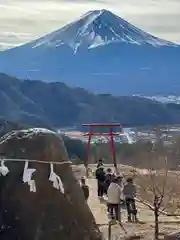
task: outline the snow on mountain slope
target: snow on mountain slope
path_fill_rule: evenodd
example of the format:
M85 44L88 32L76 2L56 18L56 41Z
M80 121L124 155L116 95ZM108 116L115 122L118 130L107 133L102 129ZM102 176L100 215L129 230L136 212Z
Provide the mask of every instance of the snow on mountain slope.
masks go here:
M76 53L78 49L89 48L93 48L115 42L121 43L128 43L140 45L145 44L149 44L155 47L164 46L176 46L176 44L160 39L149 34L137 28L126 21L107 10L94 10L96 11L91 11L81 16L77 21L73 22L57 31L54 32L37 40L32 42L32 48L36 48L41 46L49 46L57 48L63 45L67 45Z
M117 96L122 95L126 95L139 94L144 96L169 95L177 95L180 91L180 85L179 81L180 77L179 65L180 61L180 46L170 42L160 39L142 31L121 18L106 10L96 10L87 13L75 21L57 31L26 44L15 48L0 52L0 71L22 79L37 79L49 82L63 82L70 86L77 86L96 93L109 93Z
M140 97L145 98L159 102L167 104L167 103L180 104L180 96L147 96L135 95L133 96L137 96Z

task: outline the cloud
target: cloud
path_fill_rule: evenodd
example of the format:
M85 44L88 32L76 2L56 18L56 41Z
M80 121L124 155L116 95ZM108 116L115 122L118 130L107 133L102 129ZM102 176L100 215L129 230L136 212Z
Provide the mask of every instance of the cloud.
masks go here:
M163 38L180 43L180 0L128 0L124 1L116 0L45 0L0 0L0 27L1 31L0 36L0 45L6 48L12 46L21 44L37 38L59 28L68 23L74 20L89 10L105 8L124 18L140 28L157 36Z

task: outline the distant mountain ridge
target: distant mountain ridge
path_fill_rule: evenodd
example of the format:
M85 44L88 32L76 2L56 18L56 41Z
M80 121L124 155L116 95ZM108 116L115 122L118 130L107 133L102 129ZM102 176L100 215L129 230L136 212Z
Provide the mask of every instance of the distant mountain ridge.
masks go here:
M26 124L31 126L53 128L53 127L62 128L60 127L75 126L80 128L82 123L113 122L120 122L123 127L142 126L149 125L180 124L180 106L176 104L163 104L156 101L138 97L114 97L108 94L95 94L88 92L81 88L74 88L66 86L64 83L45 83L41 81L20 80L0 73L0 101L1 105L0 110L0 117L9 121Z
M97 10L88 12L77 20L60 29L41 38L21 46L8 50L0 52L0 71L23 79L37 79L49 82L63 82L71 86L77 86L96 93L108 93L119 96L138 94L147 95L177 95L180 90L180 72L179 68L180 58L180 46L174 43L157 38L143 31L107 10Z

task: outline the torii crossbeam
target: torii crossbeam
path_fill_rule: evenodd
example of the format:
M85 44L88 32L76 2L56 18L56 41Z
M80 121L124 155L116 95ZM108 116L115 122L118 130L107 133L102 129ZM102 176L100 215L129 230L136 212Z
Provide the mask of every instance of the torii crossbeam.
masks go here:
M86 151L86 155L85 164L86 170L88 166L88 161L90 149L91 140L92 136L109 136L111 140L111 146L113 159L113 163L116 170L117 170L116 154L115 151L114 136L118 136L121 134L117 133L114 133L113 131L113 127L120 127L120 123L113 123L109 124L101 123L98 123L94 124L82 124L83 127L89 127L89 133L83 134L83 136L88 136L88 143ZM103 128L109 129L109 132L93 132L93 129L98 127Z

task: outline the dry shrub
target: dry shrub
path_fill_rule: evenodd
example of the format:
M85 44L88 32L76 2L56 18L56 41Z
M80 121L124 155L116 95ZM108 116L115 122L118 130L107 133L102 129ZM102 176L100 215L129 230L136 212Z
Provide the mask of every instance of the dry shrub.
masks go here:
M163 194L164 195L163 200L161 205L161 209L164 210L169 213L174 214L180 214L180 190L179 186L180 180L180 176L178 172L167 172L167 176L163 171L156 171L152 177L152 172L150 172L146 175L142 175L140 174L136 175L135 181L138 187L138 196L140 200L148 202L151 206L152 204L153 206L154 196L153 184L156 189L157 193L159 196Z

